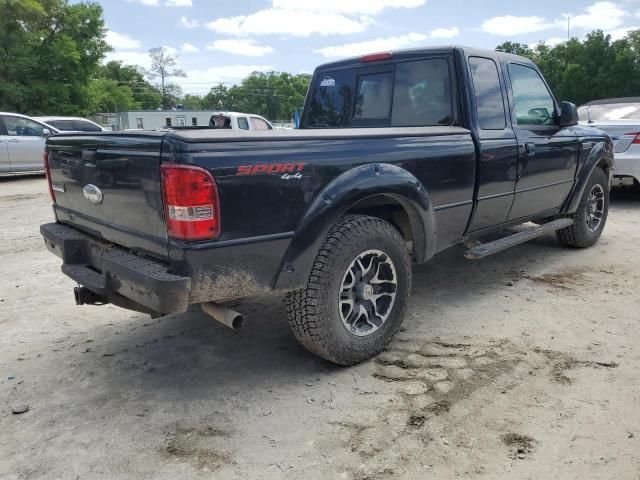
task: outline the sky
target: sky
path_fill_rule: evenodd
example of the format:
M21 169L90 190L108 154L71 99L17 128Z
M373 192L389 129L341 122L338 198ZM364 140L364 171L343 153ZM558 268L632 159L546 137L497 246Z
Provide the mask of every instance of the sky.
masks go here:
M178 67L187 72L187 77L174 79L186 93L203 94L220 82L230 86L254 71L284 71L294 73L311 73L317 65L342 58L375 52L434 45L457 44L492 49L506 40L533 45L541 41L554 45L567 39L567 17L570 18L570 36L581 38L589 31L600 28L615 38L622 38L628 30L640 29L640 0L593 1L577 0L540 0L534 1L490 0L157 0L98 0L103 7L107 29L107 40L114 50L107 55L107 60L120 60L129 65L149 66L148 50L162 45L177 57Z

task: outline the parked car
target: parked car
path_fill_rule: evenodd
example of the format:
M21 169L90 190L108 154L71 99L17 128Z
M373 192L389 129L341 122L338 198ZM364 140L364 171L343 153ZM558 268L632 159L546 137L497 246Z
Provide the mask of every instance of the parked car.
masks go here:
M61 132L93 132L112 131L108 129L90 120L84 118L78 117L52 116L45 117L34 117L35 119L45 123L55 128Z
M209 126L215 128L222 128L242 130L272 130L277 128L273 124L263 117L259 115L234 112L215 112L210 116Z
M640 97L629 97L598 100L590 102L582 106L578 110L580 122L587 125L596 127L606 132L612 137L614 144L616 167L614 174L614 183L624 185L634 185L640 189Z
M24 115L14 113L0 112L0 174L11 174L43 171L43 155L47 136L59 132L56 128Z
M327 64L316 68L306 100L300 129L268 133L198 130L52 136L47 145L49 178L56 222L40 226L47 248L63 259L62 271L81 285L74 290L77 304L113 304L154 315L184 312L190 304L200 304L210 316L234 328L242 325L242 317L222 302L275 291L286 292L289 323L300 342L312 352L338 364L355 364L380 352L401 326L411 288L411 264L427 262L437 253L457 244L468 245L465 257L477 260L553 231L563 245L588 248L600 238L608 215L609 181L613 166L613 145L606 133L578 124L577 108L569 102L557 102L536 66L526 58L499 52L461 47L442 47L370 55ZM531 221L539 225L481 244L488 236Z

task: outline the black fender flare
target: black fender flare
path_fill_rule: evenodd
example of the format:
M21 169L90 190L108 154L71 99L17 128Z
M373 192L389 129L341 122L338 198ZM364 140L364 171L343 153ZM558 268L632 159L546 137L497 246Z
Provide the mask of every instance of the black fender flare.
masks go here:
M587 182L591 176L595 168L604 165L609 169L609 180L611 180L615 166L614 159L613 145L610 139L605 140L600 138L596 140L582 140L581 156L574 186L565 203L562 214L571 214L576 211L585 189Z
M274 290L289 290L301 288L306 282L316 256L329 230L341 216L360 201L376 196L390 197L404 208L409 217L414 238L414 260L420 262L426 261L435 254L436 242L436 226L433 206L427 191L419 180L407 170L390 164L377 163L358 166L343 173L328 184L316 197L299 223L281 264L274 286Z

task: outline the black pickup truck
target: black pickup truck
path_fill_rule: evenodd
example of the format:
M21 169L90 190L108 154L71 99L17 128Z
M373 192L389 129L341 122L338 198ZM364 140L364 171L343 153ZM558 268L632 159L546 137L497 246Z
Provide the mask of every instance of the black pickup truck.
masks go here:
M238 327L243 317L223 304L230 300L271 292L286 292L290 324L299 341L312 352L339 364L357 363L380 352L402 324L411 287L411 264L425 262L448 247L464 243L468 259L478 259L554 230L562 245L587 248L598 240L607 218L613 150L609 136L595 129L578 126L575 105L557 101L535 65L525 58L498 52L459 47L440 47L369 55L319 66L312 77L299 130L252 132L221 131L127 132L55 135L48 139L45 160L56 222L40 226L47 248L63 259L62 271L80 284L75 290L77 304L113 304L154 315L184 312L190 304L201 304L205 311L229 326ZM484 244L482 239L528 221L538 224Z

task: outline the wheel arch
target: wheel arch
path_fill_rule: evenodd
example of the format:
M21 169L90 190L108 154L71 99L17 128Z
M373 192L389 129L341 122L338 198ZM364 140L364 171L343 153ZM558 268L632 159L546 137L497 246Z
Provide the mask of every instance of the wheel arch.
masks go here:
M417 262L423 262L435 255L436 241L436 230L435 217L432 204L428 194L423 185L409 172L397 166L379 163L359 166L341 174L322 190L316 197L300 222L285 255L274 285L275 290L290 290L302 287L306 281L316 255L330 228L346 213L357 213L382 218L395 226L410 245L413 259Z
M569 195L562 210L562 214L569 214L574 213L577 209L588 181L592 174L595 168L602 168L610 182L611 180L615 166L614 161L613 145L610 140L599 139L596 141L582 140L581 159L579 164L573 189Z

